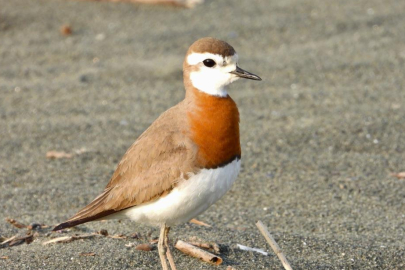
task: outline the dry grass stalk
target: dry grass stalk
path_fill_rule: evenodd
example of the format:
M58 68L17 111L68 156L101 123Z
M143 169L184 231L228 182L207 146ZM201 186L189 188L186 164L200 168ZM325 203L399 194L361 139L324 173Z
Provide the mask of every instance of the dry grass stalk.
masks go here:
M405 179L405 172L400 172L398 173L391 173L391 176L393 176L399 179Z
M186 8L192 8L198 4L199 4L205 1L203 0L91 0L94 1L103 1L120 2L124 2L137 3L146 4L161 5L159 4L165 5L169 5L181 7Z
M99 236L101 234L96 233L92 233L92 234L81 235L69 236L65 236L52 239L41 244L45 245L53 243L66 243L71 242L75 240L91 238L95 236Z
M194 224L202 226L211 227L211 225L207 224L207 223L200 221L196 219L191 219L189 222Z
M45 245L53 243L67 243L73 241L73 237L71 236L62 236L64 237L60 237L54 238L50 240L43 243L43 245Z
M97 255L93 252L83 252L78 255L80 256L93 256Z
M68 158L72 158L73 156L72 154L61 151L48 151L46 154L46 158L51 159L55 159Z
M25 228L27 228L27 225L23 224L19 222L14 219L10 218L6 218L5 220L9 223L15 227L20 229Z
M17 228L22 229L34 230L39 229L49 228L49 226L42 224L37 223L33 223L29 225L26 225L22 223L17 221L17 220L10 218L6 218L5 220L12 225Z
M175 249L176 248L184 253L194 257L197 258L201 259L202 261L216 265L220 265L222 262L222 258L199 248L188 243L180 240L178 240L175 245Z
M99 236L103 236L108 238L117 239L127 239L127 236L123 235L124 234L114 235L109 235L107 230L103 229L94 233L88 234L79 235L67 236L58 237L42 243L44 245L50 244L53 243L66 243L81 239L94 238L92 237Z
M152 241L151 239L149 243L152 244L157 244L159 240L157 239L152 239Z
M11 237L7 239L6 239L2 242L0 244L1 246L7 244L17 238L18 235L16 235Z
M237 244L237 247L241 250L255 252L259 253L266 256L268 255L268 253L262 250L263 249L253 248L239 244Z
M35 237L31 234L28 234L24 236L20 236L16 235L12 237L7 239L4 241L0 243L0 248L10 247L22 244L24 243L29 244L33 242L34 238Z
M85 153L89 151L86 148L82 147L82 148L74 150L73 151L72 153L68 153L63 151L52 151L54 150L49 151L46 153L46 157L49 159L57 159L68 158L68 159L73 157L76 155L80 155ZM61 28L61 32L65 30L65 34L63 35L69 35L72 34L67 32L72 30L69 28ZM66 30L69 29L71 30Z
M256 225L261 233L269 244L278 257L282 263L284 268L287 270L292 270L292 268L285 256L282 252L280 248L272 236L268 231L265 225L259 220L256 224Z
M106 237L114 239L127 239L127 236L126 236L122 234L117 234L119 235L107 235Z

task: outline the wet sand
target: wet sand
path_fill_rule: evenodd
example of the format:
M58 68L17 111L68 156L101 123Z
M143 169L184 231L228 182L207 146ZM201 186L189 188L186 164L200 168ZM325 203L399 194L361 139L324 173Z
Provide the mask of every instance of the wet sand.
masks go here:
M239 81L231 86L229 92L240 108L243 168L237 182L225 197L198 218L213 227L186 224L172 229L170 238L188 240L193 236L221 244L224 263L217 268L173 250L178 269L226 269L227 265L239 269L282 269L281 264L255 226L257 219L263 221L282 248L294 269L405 269L405 180L395 178L390 174L405 171L405 30L405 1L297 1L209 1L190 10L163 6L136 5L124 3L48 0L0 0L0 236L9 237L26 232L10 225L3 219L10 217L26 224L37 223L53 225L65 220L90 201L103 189L125 151L159 114L183 99L182 63L186 50L193 41L205 35L227 40L238 51L241 67L262 77L263 82ZM157 250L146 252L127 247L128 243L141 244L159 235L157 229L125 221L90 222L61 235L43 229L38 232L33 243L0 249L0 269L160 269ZM123 240L99 237L63 244L41 245L53 237L94 232L104 228L111 234L140 235L139 239L132 238ZM46 159L46 152L53 150L74 153L78 148L85 151L66 159ZM237 244L269 250L269 256L238 250ZM60 27L68 23L74 32L68 36L60 35ZM84 252L94 252L96 256L80 256Z

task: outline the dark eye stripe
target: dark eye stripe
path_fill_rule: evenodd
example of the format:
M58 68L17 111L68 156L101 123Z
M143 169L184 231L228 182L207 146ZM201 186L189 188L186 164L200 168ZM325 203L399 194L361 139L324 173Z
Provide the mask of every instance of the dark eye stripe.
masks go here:
M211 59L207 59L203 61L203 63L206 67L210 67L210 68L216 65L215 61Z

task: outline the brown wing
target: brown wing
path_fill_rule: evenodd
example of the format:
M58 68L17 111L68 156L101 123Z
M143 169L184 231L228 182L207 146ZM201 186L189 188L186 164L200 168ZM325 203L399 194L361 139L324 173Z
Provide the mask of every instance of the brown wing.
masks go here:
M133 206L139 205L153 200L167 193L181 181L187 178L190 173L195 173L195 164L197 149L195 145L188 139L186 127L186 113L182 111L181 103L162 114L135 142L128 150L123 157L106 188L103 193L98 196L88 205L67 221L55 227L54 230L58 230L101 218Z

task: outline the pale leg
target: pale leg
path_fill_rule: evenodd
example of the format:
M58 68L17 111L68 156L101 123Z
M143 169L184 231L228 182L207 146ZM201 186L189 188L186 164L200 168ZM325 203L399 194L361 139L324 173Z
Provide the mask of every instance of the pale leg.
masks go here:
M162 267L163 270L169 270L168 267L166 259L166 250L164 240L165 240L166 228L166 224L162 224L160 230L160 235L158 243L158 248L159 256L161 261Z
M170 227L166 227L165 229L165 233L164 244L166 248L166 255L168 259L170 266L172 270L177 270L176 266L175 265L173 257L170 250L168 236L170 229Z

